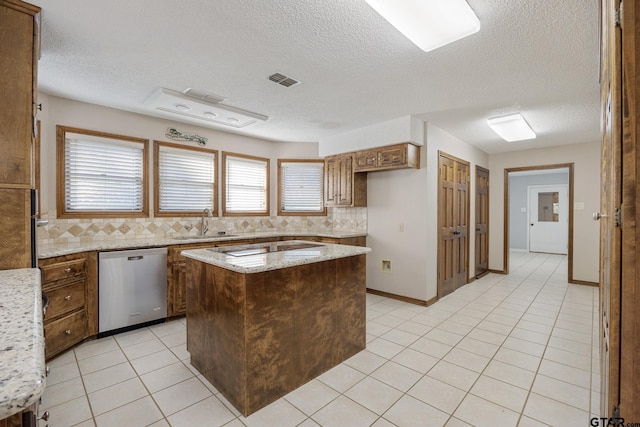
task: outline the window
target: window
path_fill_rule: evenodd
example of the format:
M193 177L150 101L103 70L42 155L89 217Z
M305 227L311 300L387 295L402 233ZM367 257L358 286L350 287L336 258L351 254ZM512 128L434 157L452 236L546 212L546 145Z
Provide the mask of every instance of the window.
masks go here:
M284 160L280 159L278 162L278 215L326 215L326 209L324 205L323 185L324 181L324 161L320 160Z
M238 215L269 215L269 159L223 152L223 200L223 215L229 216Z
M148 217L148 205L146 175L148 141L143 139L72 128L57 126L58 183L57 194L58 216L70 218L91 217Z
M211 209L213 214L217 216L217 182L216 177L217 151L205 149L155 141L154 193L154 212L156 217L167 216L199 216L205 208Z

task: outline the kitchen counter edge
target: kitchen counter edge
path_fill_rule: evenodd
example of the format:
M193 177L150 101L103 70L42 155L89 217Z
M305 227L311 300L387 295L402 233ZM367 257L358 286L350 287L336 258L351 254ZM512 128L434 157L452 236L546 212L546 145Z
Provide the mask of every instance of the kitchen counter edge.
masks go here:
M243 274L251 274L308 264L365 254L371 252L371 248L366 247L327 243L323 243L313 242L318 247L306 249L316 249L320 252L306 257L287 257L289 251L285 251L262 254L252 255L247 256L246 259L253 256L253 259L259 259L261 263L254 265L243 265L233 262L239 259L221 252L212 251L208 249L199 249L187 250L180 252L183 256ZM265 244L252 244L237 246L241 249L246 249L254 247L259 247ZM289 243L309 243L301 241L292 241ZM299 253L305 251L305 249L300 249Z
M0 271L0 342L0 419L3 419L28 408L42 395L46 384L42 300L41 279L40 270L35 268Z
M44 259L59 256L92 251L102 251L131 249L149 247L161 247L183 245L198 243L209 243L239 241L248 239L269 238L294 237L321 237L334 238L338 239L343 238L362 237L367 236L367 232L254 232L250 233L240 233L227 236L212 236L209 238L202 238L195 236L191 238L185 238L181 236L171 237L134 239L116 239L87 242L70 243L62 245L43 245L38 247L38 259Z

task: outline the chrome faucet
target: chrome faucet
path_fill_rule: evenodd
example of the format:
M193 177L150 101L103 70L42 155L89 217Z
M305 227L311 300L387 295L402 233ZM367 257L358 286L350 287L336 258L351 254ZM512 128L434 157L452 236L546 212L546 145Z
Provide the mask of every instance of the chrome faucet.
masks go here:
M201 231L200 236L205 236L207 232L209 227L208 222L205 218L205 214L208 214L208 218L212 218L212 213L210 209L206 208L202 211L201 224Z

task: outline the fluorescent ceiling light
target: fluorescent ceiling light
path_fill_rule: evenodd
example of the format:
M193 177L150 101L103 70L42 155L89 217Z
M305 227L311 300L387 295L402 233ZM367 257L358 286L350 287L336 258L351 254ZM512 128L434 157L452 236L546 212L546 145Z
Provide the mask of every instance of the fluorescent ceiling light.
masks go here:
M169 90L164 88L159 88L146 102L149 107L167 113L175 114L187 117L203 122L235 127L236 128L241 128L257 122L263 122L268 120L268 116L245 110L218 102L210 102L185 95L185 94Z
M510 115L492 118L488 119L487 122L494 132L504 139L509 142L532 139L536 139L536 135L520 113Z
M369 5L404 35L421 49L426 52L433 50L478 32L480 28L480 23L477 17L465 0L365 0Z

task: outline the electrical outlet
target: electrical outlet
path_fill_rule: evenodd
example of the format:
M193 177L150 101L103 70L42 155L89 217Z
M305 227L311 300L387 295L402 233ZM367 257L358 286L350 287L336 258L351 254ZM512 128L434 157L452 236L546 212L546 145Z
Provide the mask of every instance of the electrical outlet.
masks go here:
M381 271L384 273L391 273L392 271L392 264L391 260L383 260L385 259L381 260Z

